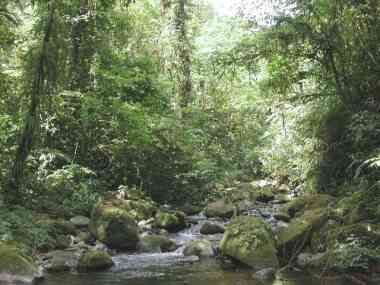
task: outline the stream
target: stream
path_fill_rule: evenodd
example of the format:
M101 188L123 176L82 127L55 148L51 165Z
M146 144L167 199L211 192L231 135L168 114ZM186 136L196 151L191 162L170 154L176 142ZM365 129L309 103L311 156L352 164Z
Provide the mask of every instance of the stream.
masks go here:
M208 239L216 246L222 238L224 234L206 235L200 234L200 228L203 223L212 220L200 215L187 217L191 223L190 227L176 234L170 234L170 238L174 240L180 246L175 252L167 253L141 254L120 254L113 257L114 265L109 271L92 273L72 273L48 274L41 284L46 285L151 285L170 285L175 284L198 285L300 285L338 285L342 284L349 285L347 281L335 279L322 279L300 271L295 271L277 274L275 281L268 282L255 280L252 275L252 270L215 258L200 260L196 257L186 257L182 254L185 244L192 240L203 239ZM273 216L280 206L274 204L256 203L254 208L248 210L247 214L263 217L275 229L285 225L281 222L274 219ZM228 220L223 222L227 224Z

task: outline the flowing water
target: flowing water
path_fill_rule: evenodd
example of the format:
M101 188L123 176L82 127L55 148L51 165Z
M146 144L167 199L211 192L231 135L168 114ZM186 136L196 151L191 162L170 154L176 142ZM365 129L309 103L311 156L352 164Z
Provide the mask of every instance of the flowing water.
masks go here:
M349 285L349 283L336 279L322 279L300 272L287 272L277 276L275 281L267 282L263 282L255 281L252 276L252 271L247 268L237 267L231 264L215 258L206 260L200 260L196 257L184 257L182 253L184 245L189 241L193 240L206 238L216 244L221 240L222 235L212 235L204 236L199 233L200 226L207 220L203 215L189 217L193 224L190 228L170 236L174 240L181 246L177 251L170 253L140 254L123 254L113 257L115 265L109 271L100 273L67 273L47 275L45 280L41 285L172 285L176 284L193 285L323 285L338 285L342 284ZM273 212L277 209L272 205L270 206L262 204L249 211L249 214L263 217L274 226L278 226L278 222L273 219Z

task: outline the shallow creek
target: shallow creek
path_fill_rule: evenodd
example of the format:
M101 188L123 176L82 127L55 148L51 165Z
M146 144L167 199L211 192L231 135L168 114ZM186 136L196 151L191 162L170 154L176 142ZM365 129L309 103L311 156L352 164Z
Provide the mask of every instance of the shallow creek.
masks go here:
M121 254L113 257L115 265L109 271L100 273L88 273L84 274L76 273L64 273L47 275L43 285L164 285L180 284L193 285L312 285L338 285L342 284L349 285L347 281L344 282L338 279L321 279L302 272L290 272L278 274L276 281L266 282L255 281L252 276L252 271L247 268L238 267L228 262L224 262L216 258L212 259L199 261L197 257L185 257L182 253L185 244L191 240L202 239L208 239L217 245L223 236L222 234L212 235L201 235L199 231L202 224L208 220L202 215L188 217L192 225L188 228L178 233L169 235L171 239L175 240L177 244L182 245L177 251L170 253L140 254ZM274 220L273 215L280 205L259 203L253 208L248 211L248 215L255 215L260 216L267 220L275 229L282 226L281 222Z

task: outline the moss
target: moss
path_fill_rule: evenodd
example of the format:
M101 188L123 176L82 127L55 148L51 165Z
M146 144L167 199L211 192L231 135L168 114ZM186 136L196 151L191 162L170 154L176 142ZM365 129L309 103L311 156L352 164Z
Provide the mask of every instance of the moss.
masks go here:
M113 263L112 259L108 253L103 251L99 251L93 250L95 251L89 251L83 254L79 261L78 265L78 269L82 271L89 271L102 270L107 269L113 266L114 263Z
M106 204L114 206L127 212L132 217L137 221L145 220L151 218L157 211L157 209L155 205L152 201L148 200L127 200L113 199L115 200L110 200L106 202Z
M273 191L272 187L268 186L265 187L259 188L255 191L257 196L256 195L256 200L260 202L268 202L275 199L275 195Z
M318 210L307 211L301 216L295 219L290 223L288 227L282 228L278 234L277 243L277 247L279 251L280 255L285 263L290 258L298 254L304 248L309 244L311 236L314 231L319 230L322 225L327 221L328 217L327 213L320 209L316 209Z
M169 231L170 232L175 232L180 230L186 227L185 218L185 214L181 212L178 211L174 213L160 212L158 212L155 217L155 226Z
M10 243L6 243L0 242L0 273L23 276L34 276L37 271L37 267L34 262L32 258L25 255L24 251L14 244Z
M241 262L252 267L256 270L259 270L270 267L274 268L278 268L279 265L277 257L277 252L274 239L273 234L270 228L266 223L259 219L254 217L239 217L232 222L227 228L223 238L220 244L220 247L223 255L229 256L240 261Z
M90 225L90 232L99 240L103 242L108 246L115 249L136 249L137 244L139 239L138 234L138 230L135 220L124 210L116 207L111 203L101 203L94 209Z
M335 201L335 199L329 195L323 194L319 194L311 195L313 194L309 194L307 195L301 196L293 200L286 206L285 211L292 217L296 216L297 215L302 215L303 212L307 210L313 210L322 208L326 208L330 205Z
M175 242L164 236L156 235L147 235L142 238L140 244L140 250L144 252L153 252L157 250L157 249L162 252L170 252L176 250L177 246Z
M192 255L200 257L210 257L214 256L214 251L211 242L207 240L195 240L197 241L192 241L189 245L188 244L184 250L184 255L187 256L192 256Z
M230 218L233 216L235 209L234 205L223 200L220 200L215 202L208 204L205 210L205 213L207 217L215 217Z

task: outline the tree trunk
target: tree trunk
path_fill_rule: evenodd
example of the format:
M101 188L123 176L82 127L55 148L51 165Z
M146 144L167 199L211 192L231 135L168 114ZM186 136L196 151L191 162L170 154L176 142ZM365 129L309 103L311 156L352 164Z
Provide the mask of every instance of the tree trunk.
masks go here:
M185 108L190 104L191 100L192 87L191 74L191 50L190 43L188 37L187 27L187 23L186 4L187 0L178 0L178 2L175 13L175 25L177 36L178 68L178 81L179 85L178 92L180 103L181 108Z
M49 15L45 30L40 52L38 58L36 66L35 75L32 85L31 92L31 99L29 108L26 116L24 128L20 138L20 142L16 151L15 159L11 174L6 197L7 201L11 203L19 203L23 199L20 196L23 183L25 164L33 146L35 134L39 124L40 105L43 96L47 93L48 85L47 78L48 60L47 55L50 38L54 21L55 4L53 0L48 3L49 9Z

